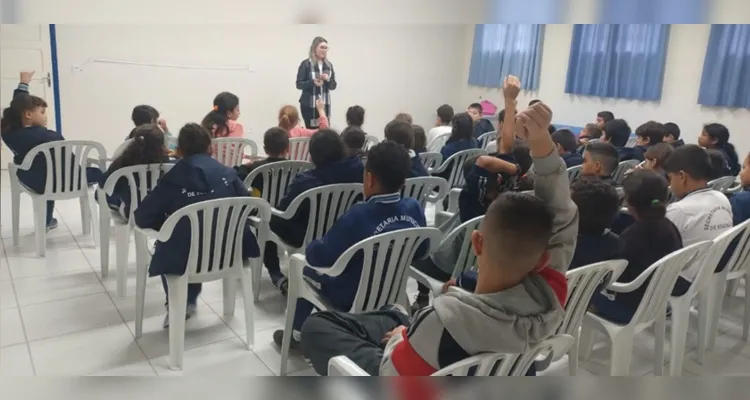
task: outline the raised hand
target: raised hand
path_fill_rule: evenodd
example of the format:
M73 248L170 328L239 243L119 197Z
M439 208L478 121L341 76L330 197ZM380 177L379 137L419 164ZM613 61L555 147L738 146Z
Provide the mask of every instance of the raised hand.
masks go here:
M20 73L20 82L25 84L29 84L31 81L35 72L36 71L24 71Z
M520 92L521 86L520 80L516 76L510 75L503 81L503 92L506 99L512 100L516 100Z

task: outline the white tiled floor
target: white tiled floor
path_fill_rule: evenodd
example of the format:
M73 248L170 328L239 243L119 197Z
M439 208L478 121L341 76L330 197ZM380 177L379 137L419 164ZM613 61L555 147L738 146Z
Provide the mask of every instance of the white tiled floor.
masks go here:
M101 279L99 255L91 237L82 236L79 204L75 201L57 202L56 213L60 226L49 234L47 257L36 259L29 197L22 196L21 237L20 247L13 247L11 236L10 198L7 176L4 171L0 177L0 309L0 376L63 375L87 375L142 376L192 374L265 376L277 374L280 360L279 351L272 341L272 332L283 327L285 302L264 275L260 302L255 306L255 347L251 352L244 349L245 328L242 304L238 301L234 317L223 316L220 282L206 284L201 296L197 315L187 323L184 371L177 374L167 368L168 333L161 328L164 312L164 296L159 279L150 279L147 290L143 338L137 341L134 337L134 248L130 253L131 271L128 284L128 298L118 298L115 293L114 268L114 245L112 245L109 279ZM750 375L750 347L741 340L742 305L739 300L727 301L716 348L701 367L694 358L695 336L689 336L684 374ZM652 374L653 337L646 332L637 337L631 373L638 375ZM595 375L607 372L608 349L599 345L588 362L581 362L581 375ZM289 369L292 375L315 375L308 364L297 355L290 359ZM565 360L550 367L546 375L567 375Z

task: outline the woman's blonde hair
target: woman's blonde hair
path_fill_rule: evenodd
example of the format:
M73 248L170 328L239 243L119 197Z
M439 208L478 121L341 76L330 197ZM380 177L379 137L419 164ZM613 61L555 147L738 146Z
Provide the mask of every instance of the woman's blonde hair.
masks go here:
M298 125L299 121L299 114L296 107L291 105L284 105L279 111L278 119L279 123L279 127L289 131Z
M316 62L315 51L317 47L318 47L320 43L328 43L326 39L322 37L319 36L314 38L311 44L309 51L309 58L310 62L314 65L316 65L317 61ZM322 61L326 66L330 68L330 64L327 59L322 60Z

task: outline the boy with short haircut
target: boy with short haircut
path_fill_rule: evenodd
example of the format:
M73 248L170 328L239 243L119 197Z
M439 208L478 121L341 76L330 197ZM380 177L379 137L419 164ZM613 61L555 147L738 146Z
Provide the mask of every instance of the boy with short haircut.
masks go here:
M452 129L451 122L454 115L454 110L449 104L445 104L438 107L437 112L437 117L436 124L427 134L427 144L431 143L430 142L441 134L450 133Z
M410 173L409 177L411 178L415 177L430 176L427 170L424 166L418 154L413 150L414 134L412 124L398 119L395 119L387 124L384 129L384 134L385 140L390 140L404 147L408 152L411 162Z
M725 195L720 192L707 187L707 182L711 179L713 172L711 163L707 151L696 145L685 145L676 149L669 158L665 161L664 168L668 176L671 189L674 194L679 200L668 205L666 217L676 226L682 237L683 245L688 246L706 240L712 240L733 226L733 216L731 204ZM697 273L697 265L683 271L682 276L691 282Z
M427 148L426 147L428 142L426 134L424 129L421 125L413 124L412 127L414 134L414 139L413 148L414 152L418 155L422 153L427 152Z
M608 111L602 111L597 114L596 123L596 124L600 129L604 129L605 125L609 122L615 119L614 115L612 112Z
M399 120L405 122L406 122L410 125L413 124L413 119L411 115L407 113L398 113L394 118L394 120Z
M426 226L424 211L417 200L407 197L401 197L400 192L409 174L410 162L408 154L404 147L391 141L384 141L372 147L369 152L365 168L363 192L366 199L364 203L355 204L340 218L322 238L312 242L307 248L305 254L308 265L316 267L331 267L346 250L362 240L380 234L399 230ZM311 269L307 268L303 271L307 278L320 284L320 294L338 310L346 311L350 309L357 293L362 272L363 258L353 258L340 275L333 277L319 274ZM304 322L313 311L314 306L306 300L300 298L297 302L293 326L292 348L297 348L300 340L300 331ZM280 346L283 338L283 330L277 330L273 336L275 343ZM415 258L422 258L426 246L416 253Z
M364 148L366 141L366 133L360 129L356 127L349 127L342 132L341 136L346 148L347 153L348 157L357 157L361 158L364 154L363 148Z
M560 129L552 134L552 139L555 144L560 155L568 168L581 165L583 161L582 156L576 151L578 146L576 138L572 131L565 129Z
M361 129L364 122L365 112L364 108L358 105L355 105L348 108L346 114L347 129L353 128L357 128Z
M615 146L619 156L620 161L635 160L643 161L643 152L639 149L630 148L626 146L631 134L631 128L625 120L621 119L615 119L606 123L603 129L601 140L610 143Z
M636 143L633 149L640 150L641 154L636 154L641 162L645 160L644 155L649 148L659 143L663 142L666 132L664 125L655 121L648 121L637 128L635 132L636 136Z
M480 103L473 103L469 105L466 111L471 117L474 122L474 136L478 139L482 134L496 130L489 120L483 118L483 109Z
M309 147L310 156L315 168L301 173L296 176L287 189L283 197L275 208L280 211L285 211L296 198L306 191L320 186L343 183L362 183L364 167L360 159L356 158L348 158L343 141L338 133L330 129L320 129L311 136ZM310 205L307 201L302 203L292 218L288 220L273 215L270 224L271 230L284 241L296 247L301 246L305 236L310 213ZM288 288L288 280L281 272L276 243L268 241L265 248L264 263L274 285L286 296Z
M680 137L680 129L678 125L672 122L669 122L665 124L664 123L665 133L664 141L671 144L675 148L683 146L685 143Z
M289 148L289 136L287 131L282 128L276 127L272 127L265 132L263 142L265 152L267 156L265 159L259 160L234 167L239 178L244 181L251 172L263 165L281 161L286 161ZM263 176L258 175L251 184L253 197L260 197L263 186Z
M616 148L612 144L605 142L595 142L587 144L583 153L583 160L581 173L583 177L590 177L600 179L613 186L617 185L612 176L619 163L618 153Z
M564 163L557 154L547 129L552 113L546 105L538 103L518 115L520 135L528 140L534 160L535 179L535 196L511 192L500 196L490 207L479 230L472 232L472 243L479 265L478 281L475 293L452 291L436 298L433 306L424 308L410 320L400 306L385 307L379 311L359 314L349 314L335 311L318 313L308 318L302 330L302 347L317 373L326 375L329 360L334 356L345 355L371 375L425 376L479 353L522 353L552 335L563 319L567 291L565 273L571 260L576 240L578 220L577 210L570 198L569 184Z
M582 152L584 146L591 140L596 139L600 139L602 135L602 131L597 124L593 123L589 123L581 131L578 136L578 144L579 146L577 150L579 153Z

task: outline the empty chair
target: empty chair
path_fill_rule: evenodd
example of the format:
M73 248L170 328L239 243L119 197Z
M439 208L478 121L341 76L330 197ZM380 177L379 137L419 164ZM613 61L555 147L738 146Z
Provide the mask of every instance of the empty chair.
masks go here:
M626 326L611 322L591 312L587 313L582 326L580 341L581 353L581 359L587 360L592 350L595 331L603 332L611 343L610 364L610 375L615 376L621 376L629 374L634 335L656 322L657 346L655 353L655 371L658 376L663 369L664 359L663 349L658 344L663 343L664 327L659 325L667 308L667 298L670 294L681 271L692 262L699 258L706 249L710 246L711 242L700 242L669 254L653 264L635 279L627 283L613 283L606 289L620 293L628 293L640 288L644 283L648 285L641 301L631 320ZM660 334L663 341L657 340Z
M358 290L350 310L340 310L355 313L376 310L385 305L403 302L406 298L406 272L420 246L425 242L431 247L440 240L442 234L436 228L411 228L380 234L361 241L344 252L330 268L312 268L319 273L333 278L342 274L351 260L360 253L362 258L362 268ZM313 285L303 277L303 270L307 264L304 255L296 254L291 257L289 273L289 292L287 300L286 321L281 352L281 375L285 375L296 307L298 298L303 298L309 301L319 310L329 310L334 309ZM426 254L430 253L428 248Z
M490 131L492 132L487 132L483 134L477 139L479 143L479 148L482 149L486 149L490 142L495 141L496 141L498 136L498 132L496 131Z
M724 176L711 181L707 185L712 189L722 192L726 193L733 186L737 179L735 176Z
M630 170L636 167L640 162L637 160L626 160L628 161L623 161L619 163L612 175L612 178L615 183L619 185L622 184L622 180L624 179L626 173Z
M244 301L247 350L251 349L254 342L253 314L254 308L251 270L262 262L263 246L260 246L260 257L253 259L243 259L242 252L246 221L252 212L260 222L256 227L256 237L259 243L264 243L268 236L271 208L265 200L246 197L234 197L199 202L180 209L169 217L158 232L135 227L138 258L136 309L136 338L141 338L148 262L147 238L151 237L163 243L170 239L179 221L184 218L188 220L191 233L188 261L185 273L180 276L167 274L169 313L169 367L176 370L182 369L185 337L185 310L187 306L188 284L223 280L224 298L224 315L233 315L235 308L235 282L240 281Z
M63 140L45 143L37 146L28 153L21 164L17 165L11 162L8 166L11 194L12 232L14 246L18 246L19 238L20 210L20 199L21 193L25 193L32 197L37 255L43 258L46 254L46 215L47 201L55 201L79 198L81 210L83 233L87 234L98 229L98 224L93 191L89 189L89 183L86 174L86 169L90 164L91 160L95 160L97 167L104 170L106 160L106 151L100 143L92 141ZM40 194L23 184L18 177L18 172L30 170L37 155L44 157L46 164L46 180L44 192ZM97 153L98 159L90 156L92 149ZM98 238L96 232L93 239L97 242Z
M224 137L222 138L215 138L212 140L213 152L213 157L226 166L234 167L243 164L245 159L256 156L258 151L257 145L254 141L245 138L229 137Z
M567 171L569 180L571 183L573 182L580 177L582 170L582 166L578 165L580 166L576 166L568 168Z
M420 159L425 167L428 171L435 168L441 164L443 159L442 154L438 152L424 152L419 154Z
M447 132L439 135L434 138L428 143L426 147L429 152L440 152L441 149L446 143L452 132Z
M289 139L289 148L288 159L294 161L304 161L311 162L311 157L309 153L309 147L310 137L295 137Z
M404 187L401 192L403 197L410 197L418 200L424 210L428 201L434 203L442 201L448 193L448 185L444 178L436 177L416 177L406 179Z
M463 167L467 160L471 158L487 154L486 150L476 149L469 149L457 152L444 161L440 166L430 171L432 175L442 174L448 172L446 180L451 188L461 188L465 182L463 171Z

